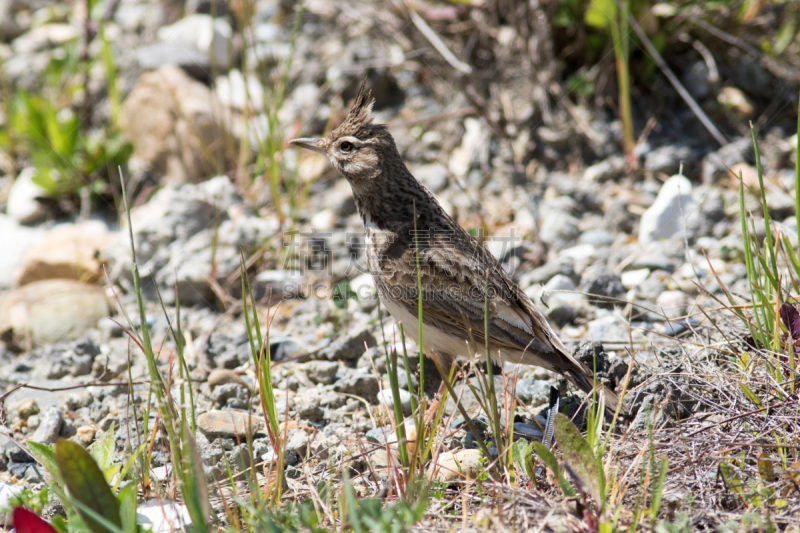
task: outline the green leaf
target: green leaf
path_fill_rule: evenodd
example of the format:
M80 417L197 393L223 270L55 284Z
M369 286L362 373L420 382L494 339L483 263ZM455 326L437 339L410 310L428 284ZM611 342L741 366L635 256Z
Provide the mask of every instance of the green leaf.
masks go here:
M95 533L105 533L107 528L90 515L95 514L121 529L120 508L119 503L113 494L101 470L88 452L79 444L65 440L60 440L55 447L55 460L59 470L74 501L90 529ZM93 512L87 512L86 508Z
M603 502L602 489L603 482L598 467L598 462L593 453L591 448L578 430L567 417L560 413L555 416L554 428L556 441L564 456L564 460L568 473L595 502L600 508Z
M526 465L527 459L532 452L533 447L524 439L520 439L513 444L511 449L513 461L522 472L526 472L527 470Z
M137 487L135 483L131 483L120 490L119 496L120 508L120 515L122 526L123 533L137 533L140 529L137 523Z
M31 455L41 464L46 468L57 485L63 487L65 486L60 471L56 462L54 449L50 446L36 442L28 441L26 444Z
M114 438L113 440L114 427L112 422L111 428L104 434L102 438L96 441L93 445L90 454L104 474L106 480L109 484L114 475L120 470L119 465L114 465L113 462L115 447Z
M743 382L739 382L740 387L743 392L748 398L752 402L759 408L761 407L761 403L759 400L749 387Z
M616 24L617 6L615 0L591 0L591 1L584 17L584 20L587 25L598 28L607 28L612 24Z
M650 512L652 522L656 519L660 508L663 491L668 465L668 459L663 457L660 459L660 466L659 475L652 494Z
M139 446L139 447L135 452L131 454L127 461L121 470L117 482L114 487L115 492L119 486L121 482L125 477L130 469L135 463L139 456L147 445L147 440Z
M568 497L576 497L576 492L570 484L564 477L553 453L540 443L536 442L533 444L533 448L538 457L548 466L553 473L564 495Z

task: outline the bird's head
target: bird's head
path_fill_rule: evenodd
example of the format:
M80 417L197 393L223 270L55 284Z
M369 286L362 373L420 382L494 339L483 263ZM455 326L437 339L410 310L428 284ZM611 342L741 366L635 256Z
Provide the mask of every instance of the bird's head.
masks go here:
M326 155L333 167L355 187L379 176L386 158L398 154L393 139L384 124L373 124L372 108L374 101L369 91L365 90L365 80L345 120L335 129L323 138L303 138L293 139L288 143Z

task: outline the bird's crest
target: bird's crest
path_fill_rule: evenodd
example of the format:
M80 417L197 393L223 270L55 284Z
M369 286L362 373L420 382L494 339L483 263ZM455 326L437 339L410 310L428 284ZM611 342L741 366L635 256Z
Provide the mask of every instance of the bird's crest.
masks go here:
M346 136L353 136L359 138L367 138L383 131L387 131L385 125L381 124L373 124L373 120L372 109L375 102L371 95L371 91L366 88L366 77L361 85L357 96L351 107L347 116L340 126L333 131L331 135L335 138Z

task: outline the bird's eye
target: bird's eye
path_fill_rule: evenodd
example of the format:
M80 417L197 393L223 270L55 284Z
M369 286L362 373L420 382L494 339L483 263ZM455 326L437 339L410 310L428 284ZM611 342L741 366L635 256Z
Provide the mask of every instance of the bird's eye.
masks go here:
M348 141L345 141L340 144L340 150L345 153L348 153L352 151L354 147L353 143L352 143Z

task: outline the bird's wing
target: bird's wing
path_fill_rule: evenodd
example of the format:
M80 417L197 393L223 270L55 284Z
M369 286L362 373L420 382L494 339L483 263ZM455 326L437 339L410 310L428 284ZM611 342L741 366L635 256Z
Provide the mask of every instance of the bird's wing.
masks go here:
M484 307L488 286L490 322L489 333L492 350L526 351L533 354L555 354L560 348L567 352L550 328L545 318L518 288L491 254L474 238L462 230L463 234L434 233L420 251L419 267L424 300L423 322L469 341L473 340L480 351L484 345ZM404 305L413 316L417 316L417 260L415 249L411 246L400 257L384 258L380 261L381 275L390 290L385 292L399 296L396 300Z

